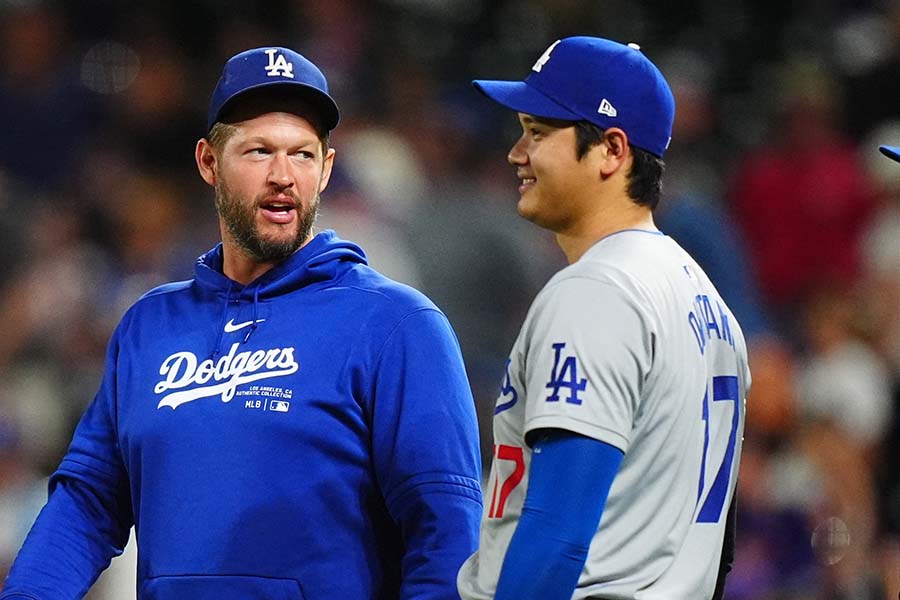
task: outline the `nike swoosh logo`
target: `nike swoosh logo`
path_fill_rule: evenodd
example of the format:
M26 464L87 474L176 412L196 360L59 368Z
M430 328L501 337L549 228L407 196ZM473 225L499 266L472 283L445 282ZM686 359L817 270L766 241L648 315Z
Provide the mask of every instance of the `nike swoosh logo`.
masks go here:
M236 324L235 324L233 318L225 324L224 329L225 333L230 333L235 332L241 329L251 325L255 322L252 320ZM260 319L256 320L256 324L257 323L265 321L265 319Z

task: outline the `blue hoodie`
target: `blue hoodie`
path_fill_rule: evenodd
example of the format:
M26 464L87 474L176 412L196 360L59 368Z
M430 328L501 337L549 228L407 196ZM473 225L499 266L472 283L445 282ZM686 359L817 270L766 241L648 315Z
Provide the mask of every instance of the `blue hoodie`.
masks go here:
M68 599L81 597L111 559L122 551L133 523L137 530L139 599L287 599L456 598L455 576L461 563L476 549L481 506L479 444L474 406L455 335L443 314L419 292L389 280L368 267L362 250L328 231L246 287L223 276L221 244L197 260L194 280L166 285L147 293L125 314L110 342L101 388L79 424L66 456L50 482L50 496L14 563L1 598Z

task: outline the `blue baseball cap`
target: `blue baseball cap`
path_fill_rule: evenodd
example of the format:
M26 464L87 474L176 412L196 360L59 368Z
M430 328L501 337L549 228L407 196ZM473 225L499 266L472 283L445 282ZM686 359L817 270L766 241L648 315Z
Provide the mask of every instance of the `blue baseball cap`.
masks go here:
M601 38L580 36L561 39L551 44L534 65L524 81L474 80L476 90L509 109L539 117L572 121L586 120L601 128L618 127L625 131L632 145L661 158L670 143L675 107L672 91L660 71L640 50L636 44L625 45Z
M338 124L340 116L337 105L329 94L327 81L324 75L316 65L295 51L282 47L266 47L248 50L233 56L225 65L221 76L213 92L208 112L207 134L219 119L223 111L237 98L247 92L267 87L280 86L298 93L313 105L318 112L323 126L330 132Z
M883 145L878 148L882 154L896 161L900 162L900 147L895 147Z

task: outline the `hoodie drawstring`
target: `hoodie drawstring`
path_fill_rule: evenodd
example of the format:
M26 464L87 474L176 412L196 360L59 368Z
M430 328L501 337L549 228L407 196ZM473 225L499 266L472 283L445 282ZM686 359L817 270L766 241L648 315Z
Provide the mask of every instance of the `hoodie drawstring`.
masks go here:
M222 316L215 344L211 357L214 361L220 353L220 347L224 334L230 300L230 296L233 284L230 280L226 291L225 302L222 314Z
M243 343L247 343L251 336L257 328L257 326L259 311L258 312L260 286L256 285L254 292L253 313L252 322L243 340Z

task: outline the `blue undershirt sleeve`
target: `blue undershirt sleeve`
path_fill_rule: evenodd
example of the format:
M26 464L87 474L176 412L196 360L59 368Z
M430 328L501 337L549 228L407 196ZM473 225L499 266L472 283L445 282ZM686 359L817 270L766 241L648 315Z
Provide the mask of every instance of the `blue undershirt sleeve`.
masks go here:
M610 488L624 456L621 450L607 443L562 430L547 430L534 445L527 492L522 514L504 560L494 600L568 600L572 595L586 560L589 547L599 525Z

